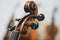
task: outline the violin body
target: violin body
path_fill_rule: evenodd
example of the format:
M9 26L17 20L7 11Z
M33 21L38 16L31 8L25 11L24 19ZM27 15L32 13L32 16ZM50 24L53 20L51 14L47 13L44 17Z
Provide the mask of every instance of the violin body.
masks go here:
M52 15L52 21L50 25L47 25L45 31L46 29L46 33L45 40L55 40L55 36L56 36L58 29L57 31L57 27L54 22L55 22L55 13L57 10L57 8L54 8Z
M52 32L53 33L49 34L49 27L52 25L47 25L45 30L46 32L45 40L55 40L55 37L57 33L57 26L54 25L53 30L52 28Z

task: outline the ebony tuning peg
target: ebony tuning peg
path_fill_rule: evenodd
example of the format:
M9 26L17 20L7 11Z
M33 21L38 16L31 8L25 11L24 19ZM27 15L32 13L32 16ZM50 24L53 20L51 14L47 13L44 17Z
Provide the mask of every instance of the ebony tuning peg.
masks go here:
M10 31L13 31L15 28L15 26L11 26L7 29Z
M43 14L41 14L37 16L32 16L32 18L35 18L39 20L37 21L43 21L45 17Z
M38 27L38 23L34 22L33 21L30 25L26 24L25 25L30 27L34 30L36 30Z
M43 14L41 14L37 16L37 18L39 21L43 21L45 17Z
M22 19L16 18L15 21L18 21Z
M36 30L38 27L38 23L33 22L31 25L30 25L33 30Z

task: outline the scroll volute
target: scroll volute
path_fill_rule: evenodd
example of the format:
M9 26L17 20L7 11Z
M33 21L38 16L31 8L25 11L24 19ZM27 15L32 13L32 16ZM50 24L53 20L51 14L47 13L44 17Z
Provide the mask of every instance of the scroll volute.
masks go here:
M27 14L29 12L31 14L35 16L37 16L38 12L38 8L35 2L33 1L27 1L24 6L24 10Z

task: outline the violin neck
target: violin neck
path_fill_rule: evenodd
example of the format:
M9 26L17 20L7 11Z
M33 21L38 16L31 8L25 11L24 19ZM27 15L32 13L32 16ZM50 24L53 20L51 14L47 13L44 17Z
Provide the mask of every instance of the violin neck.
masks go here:
M56 15L57 8L55 7L52 14L52 19L51 26L54 27L55 17L55 13Z
M54 25L55 20L54 15L52 18L51 27L55 26Z

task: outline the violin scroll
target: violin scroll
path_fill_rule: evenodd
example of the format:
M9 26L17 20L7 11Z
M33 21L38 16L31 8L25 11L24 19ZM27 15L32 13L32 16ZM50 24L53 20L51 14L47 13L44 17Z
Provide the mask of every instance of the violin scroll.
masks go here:
M32 15L29 17L33 18L31 20L33 19L35 21L36 18L38 21L42 21L46 18L45 17L43 14L37 15L38 13L38 8L35 2L33 1L27 1L24 6L24 10L27 14L28 12ZM30 25L26 24L26 26L29 26L34 30L38 28L38 23L37 22L32 22Z
M36 11L36 13L38 13L38 9L36 3L32 1L27 1L25 5L24 6L24 10L27 14L28 12L32 14Z

